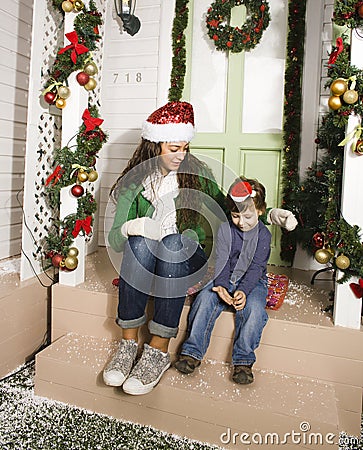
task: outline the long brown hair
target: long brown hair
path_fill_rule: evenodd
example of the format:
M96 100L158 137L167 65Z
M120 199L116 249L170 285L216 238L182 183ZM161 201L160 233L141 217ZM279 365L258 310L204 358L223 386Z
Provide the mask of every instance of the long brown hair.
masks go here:
M178 170L177 177L180 190L177 200L177 221L180 232L199 223L202 200L198 192L203 192L208 188L209 180L214 178L211 171L207 165L191 154L188 147L185 157ZM127 188L132 184L140 186L147 176L158 169L158 157L161 153L161 144L142 139L128 163L126 167L113 185L110 191L110 196L115 203L117 202L121 188ZM201 177L205 177L205 181L201 181Z

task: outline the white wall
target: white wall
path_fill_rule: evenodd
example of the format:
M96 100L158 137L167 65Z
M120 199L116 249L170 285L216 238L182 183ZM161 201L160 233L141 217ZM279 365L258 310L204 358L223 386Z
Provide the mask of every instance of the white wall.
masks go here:
M113 2L108 2L106 17L102 85L101 115L104 120L103 128L109 133L109 140L100 153L102 168L99 229L99 245L105 245L105 236L104 223L107 231L112 224L113 210L106 210L109 199L109 191L114 182L122 171L135 149L140 139L140 130L142 122L154 110L159 106L159 101L163 102L167 101L161 85L169 86L169 75L161 82L160 73L164 67L164 59L166 66L170 66L169 56L165 59L164 47L169 55L171 43L165 41L170 39L170 32L165 34L165 28L171 28L173 16L165 17L169 9L173 12L173 2L168 0L168 5L161 4L161 0L145 0L137 2L135 14L141 20L141 30L132 37L122 30L122 23L115 14Z
M32 10L32 0L3 0L0 4L0 13L1 17L0 28L0 211L0 259L20 254L22 213L21 208L16 198L17 192L22 189L24 181L24 167L28 90L31 42ZM22 202L22 193L19 194L20 200Z

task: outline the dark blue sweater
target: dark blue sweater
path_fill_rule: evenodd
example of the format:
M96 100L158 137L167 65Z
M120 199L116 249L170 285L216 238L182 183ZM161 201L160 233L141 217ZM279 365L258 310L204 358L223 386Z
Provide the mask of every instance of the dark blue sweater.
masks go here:
M245 232L242 231L235 226L232 221L222 223L218 231L216 250L216 261L214 286L222 286L229 290L229 282L232 274L236 266L242 247ZM242 277L236 289L244 292L247 296L256 286L261 277L265 277L267 271L266 267L270 255L271 233L260 220L258 224L259 228L257 247L251 263L247 270Z

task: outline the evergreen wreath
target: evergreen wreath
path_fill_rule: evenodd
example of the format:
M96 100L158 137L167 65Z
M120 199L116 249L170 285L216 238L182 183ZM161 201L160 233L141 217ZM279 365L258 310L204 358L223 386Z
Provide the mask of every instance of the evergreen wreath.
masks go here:
M363 26L363 1L351 0L335 0L335 3L333 16L333 20L337 25L342 26L346 26L350 28L359 28Z
M264 30L268 27L270 21L269 6L267 0L216 0L207 11L206 24L208 31L208 35L213 41L217 49L223 51L230 51L233 53L238 53L242 51L249 51L255 47L260 41ZM247 8L247 18L245 23L240 27L233 27L228 24L230 19L232 7L243 5Z

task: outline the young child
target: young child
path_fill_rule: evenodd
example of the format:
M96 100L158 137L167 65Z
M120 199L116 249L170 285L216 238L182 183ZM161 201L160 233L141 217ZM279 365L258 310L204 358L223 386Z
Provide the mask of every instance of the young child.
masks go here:
M267 285L266 268L270 253L271 234L264 224L257 218L265 212L265 187L257 181L240 177L230 187L226 201L232 218L219 227L216 248L216 263L214 280L206 285L193 302L189 315L189 332L187 340L183 343L179 359L175 364L176 369L183 373L190 374L199 366L207 350L214 325L222 311L233 308L235 312L235 330L232 355L233 371L233 381L239 384L248 384L253 382L252 367L256 359L254 350L258 347L263 329L268 319L266 308Z

